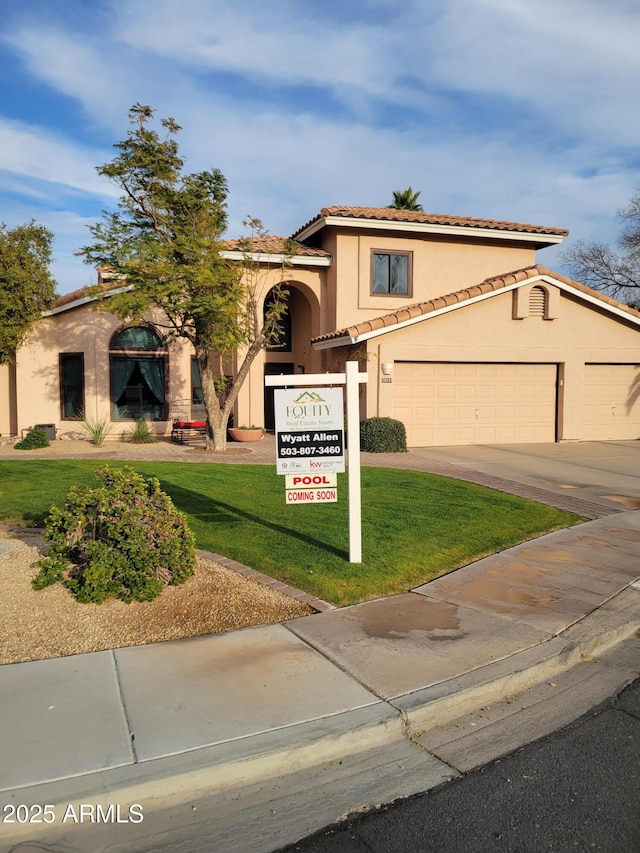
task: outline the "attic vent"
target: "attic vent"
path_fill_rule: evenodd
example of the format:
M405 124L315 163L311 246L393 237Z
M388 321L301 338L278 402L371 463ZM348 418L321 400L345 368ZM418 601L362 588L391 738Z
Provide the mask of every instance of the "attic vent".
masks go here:
M535 286L531 288L529 295L529 316L537 316L544 317L547 309L547 294L545 289L539 286Z

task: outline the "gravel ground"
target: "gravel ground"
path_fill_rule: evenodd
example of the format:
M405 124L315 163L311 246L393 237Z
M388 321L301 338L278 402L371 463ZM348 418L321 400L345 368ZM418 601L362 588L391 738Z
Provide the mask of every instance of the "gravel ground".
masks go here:
M101 605L80 604L60 583L35 592L30 584L37 571L34 565L46 548L41 532L27 529L0 529L0 664L43 659L220 632L292 619L313 612L308 606L235 573L212 561L199 558L196 573L182 585L168 586L155 601L126 603L111 599Z

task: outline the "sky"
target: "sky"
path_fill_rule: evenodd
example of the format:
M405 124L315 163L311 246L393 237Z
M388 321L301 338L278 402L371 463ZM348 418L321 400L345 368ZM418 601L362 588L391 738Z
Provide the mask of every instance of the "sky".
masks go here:
M577 239L614 242L621 226L616 216L640 185L640 2L634 0L367 0L0 0L0 221L11 227L34 219L55 233L53 273L61 295L96 281L96 273L73 254L92 238L86 227L117 206L118 190L95 171L118 154L113 145L127 136L129 108L136 102L154 107L158 119L172 117L182 128L178 138L187 173L219 168L229 181L229 237L240 237L246 217L259 217L270 234L289 235L328 205L386 206L396 189L419 189L424 211L569 228L565 248ZM561 247L541 250L538 261L562 272Z

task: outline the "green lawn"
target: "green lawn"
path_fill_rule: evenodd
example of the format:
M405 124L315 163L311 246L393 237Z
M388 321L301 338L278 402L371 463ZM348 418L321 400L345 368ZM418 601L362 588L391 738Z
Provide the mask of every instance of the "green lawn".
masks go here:
M363 563L354 565L348 562L348 491L346 474L338 477L339 501L335 504L284 506L284 478L276 475L273 466L135 462L130 465L142 474L159 477L163 488L186 515L201 548L220 553L338 605L404 591L482 557L541 534L577 523L580 519L575 515L468 483L427 474L375 468L362 470ZM41 527L51 504L62 504L71 484L92 484L96 463L89 460L28 460L0 462L0 521L14 521Z

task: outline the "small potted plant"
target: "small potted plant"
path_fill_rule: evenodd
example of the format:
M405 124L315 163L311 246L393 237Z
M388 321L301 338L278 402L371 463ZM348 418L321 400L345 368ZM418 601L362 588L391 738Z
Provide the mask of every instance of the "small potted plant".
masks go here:
M251 425L242 425L238 427L229 427L228 432L230 437L233 441L242 442L253 442L261 440L264 435L264 430L262 427Z

